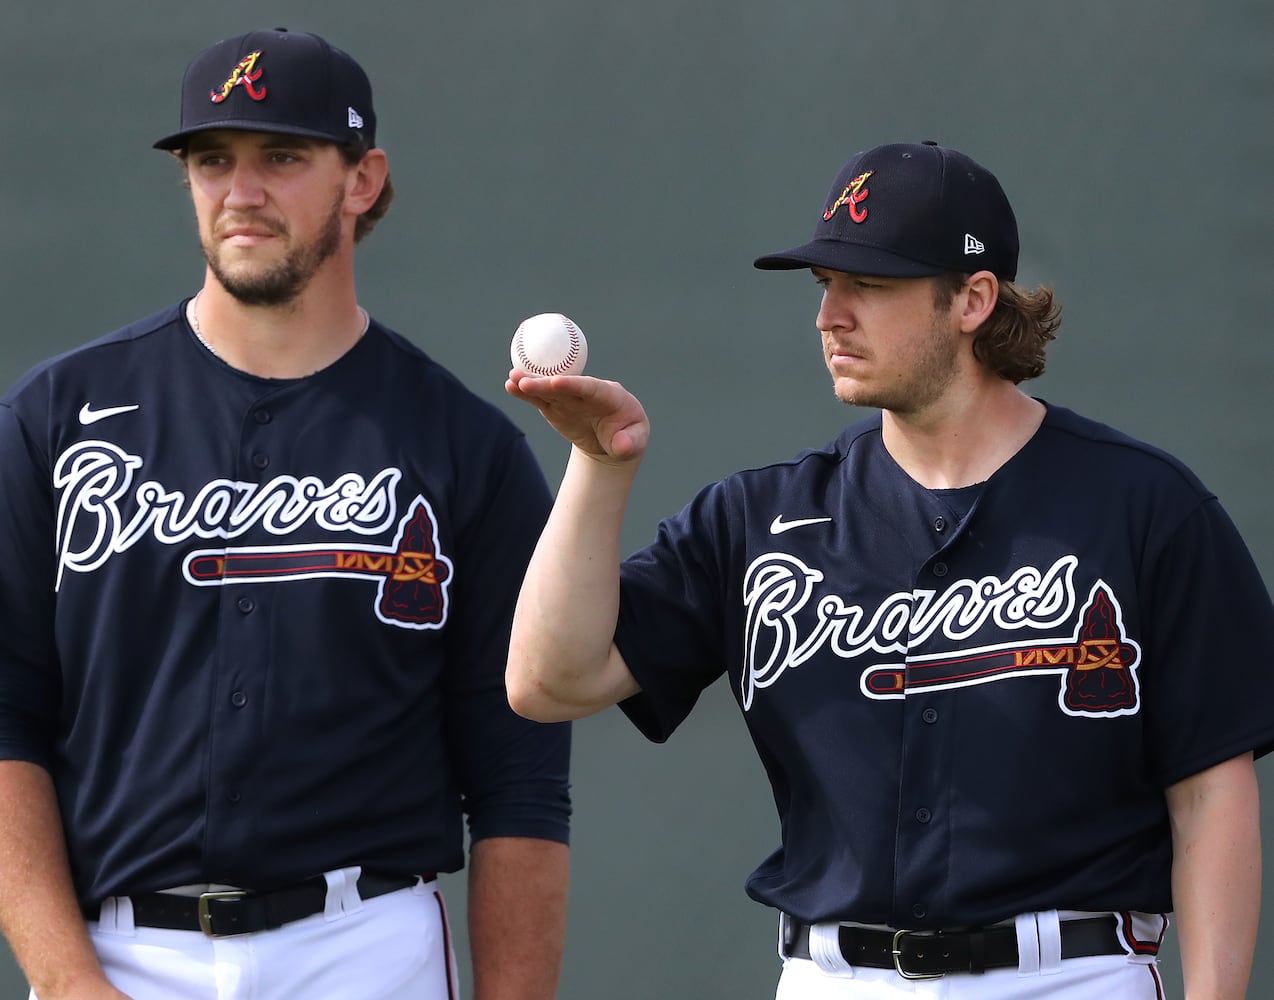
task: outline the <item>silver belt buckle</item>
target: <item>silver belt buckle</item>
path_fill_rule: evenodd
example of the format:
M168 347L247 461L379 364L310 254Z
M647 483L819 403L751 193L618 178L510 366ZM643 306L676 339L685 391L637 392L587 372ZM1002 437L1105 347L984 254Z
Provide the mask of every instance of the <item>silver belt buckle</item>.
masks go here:
M245 898L250 894L246 891L240 890L229 891L207 892L199 894L197 911L200 929L207 937L230 936L214 934L211 924L211 916L209 910L209 902L215 900L240 899Z
M891 953L895 970L903 978L909 980L927 980L944 978L944 973L928 974L920 974L907 971L903 966L902 961L901 941L906 936L917 932L905 930L897 930L893 937ZM933 935L919 935L924 936L933 937Z

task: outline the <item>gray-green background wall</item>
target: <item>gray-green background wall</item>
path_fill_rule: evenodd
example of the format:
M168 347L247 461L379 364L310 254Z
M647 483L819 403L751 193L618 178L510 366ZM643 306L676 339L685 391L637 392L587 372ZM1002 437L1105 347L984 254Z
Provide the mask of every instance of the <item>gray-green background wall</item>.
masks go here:
M835 172L854 151L881 142L932 138L967 150L998 173L1020 216L1023 282L1053 284L1067 310L1047 375L1029 388L1177 453L1222 497L1269 581L1274 577L1274 530L1269 501L1274 343L1268 316L1274 261L1274 6L1267 0L1073 0L1063 3L920 0L688 0L407 3L125 1L112 4L7 0L0 23L0 272L3 282L0 379L6 386L34 362L162 307L195 290L202 276L190 211L174 164L149 144L176 124L179 79L191 54L221 37L275 24L321 32L369 69L398 194L390 214L359 253L360 300L380 319L416 341L525 427L552 483L558 481L567 450L530 409L504 402L509 336L523 316L552 309L570 313L590 336L590 372L626 381L645 401L655 429L624 540L631 550L701 485L737 468L791 455L863 415L833 400L813 327L817 290L807 275L754 272L752 257L807 238ZM728 693L718 684L666 747L646 745L615 710L577 725L572 902L561 998L769 998L777 976L773 914L743 896L742 881L779 838L770 793ZM1252 997L1274 996L1274 932L1262 930ZM1079 469L1061 469L1041 489L1101 489ZM4 955L0 998L26 996L20 974ZM454 918L463 920L463 876L445 880ZM1173 947L1163 963L1172 995L1180 995Z

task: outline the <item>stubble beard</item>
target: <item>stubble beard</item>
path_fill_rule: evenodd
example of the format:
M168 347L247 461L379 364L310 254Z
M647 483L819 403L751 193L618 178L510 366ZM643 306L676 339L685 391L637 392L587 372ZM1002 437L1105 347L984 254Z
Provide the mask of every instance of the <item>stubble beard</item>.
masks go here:
M909 414L919 412L940 398L956 377L959 347L944 313L935 313L931 322L928 338L921 344L918 352L912 359L905 377L893 385L864 387L835 385L834 390L839 401L849 405L886 410L901 414Z
M233 269L222 263L219 242L214 238L203 243L203 252L209 268L223 288L242 304L252 306L279 306L293 301L306 287L323 264L338 251L341 239L341 212L343 201L343 190L338 195L317 237L310 243L294 247L283 259L268 267L255 269L248 267ZM270 225L273 235L283 237L288 234L287 226L281 223Z

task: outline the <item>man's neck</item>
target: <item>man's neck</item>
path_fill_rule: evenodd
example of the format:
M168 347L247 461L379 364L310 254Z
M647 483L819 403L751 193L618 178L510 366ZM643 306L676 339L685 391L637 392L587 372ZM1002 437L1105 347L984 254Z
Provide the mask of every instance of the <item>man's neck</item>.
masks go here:
M353 347L363 335L368 323L367 314L358 306L352 285L328 290L308 289L294 300L278 306L250 306L236 300L211 276L189 306L186 315L197 336L211 352L236 369L265 378L300 378L331 365Z
M904 415L885 410L882 420L883 444L900 467L919 484L930 489L953 489L985 481L1027 443L1042 423L1046 410L1042 403L1024 394L1012 383L999 379L961 397L944 399L922 415Z

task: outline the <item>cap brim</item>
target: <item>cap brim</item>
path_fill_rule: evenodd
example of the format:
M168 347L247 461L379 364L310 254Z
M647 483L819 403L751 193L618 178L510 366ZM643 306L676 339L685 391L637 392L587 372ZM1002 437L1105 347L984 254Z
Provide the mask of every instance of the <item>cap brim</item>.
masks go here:
M153 143L153 148L171 151L184 147L191 136L204 132L218 130L229 130L298 135L327 141L338 144L344 144L350 141L348 136L335 136L330 133L306 128L246 119L240 119L205 123L170 135Z
M825 239L812 241L790 249L756 258L754 267L764 270L787 270L816 267L848 273L887 277L923 277L943 273L943 267L906 258L869 246Z

